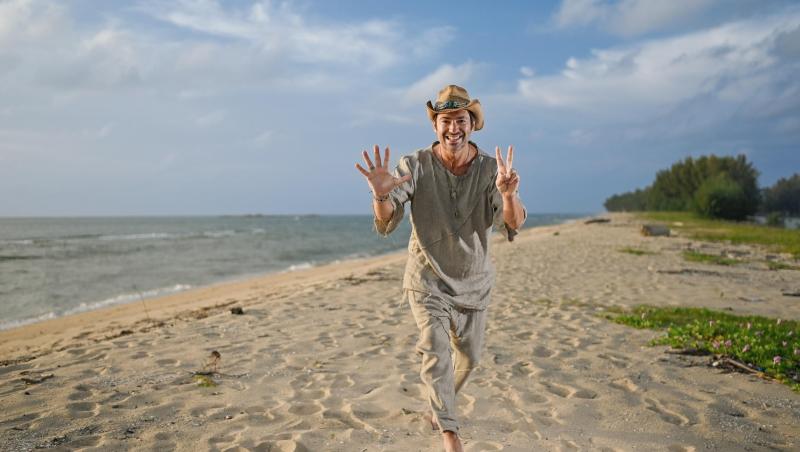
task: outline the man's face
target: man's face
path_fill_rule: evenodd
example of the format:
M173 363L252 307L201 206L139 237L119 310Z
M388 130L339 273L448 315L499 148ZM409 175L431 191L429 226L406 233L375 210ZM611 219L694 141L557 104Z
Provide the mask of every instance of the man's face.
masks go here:
M436 116L433 126L439 142L443 149L449 153L457 153L468 148L468 143L470 135L472 131L472 121L468 110L458 110L454 111L441 113Z

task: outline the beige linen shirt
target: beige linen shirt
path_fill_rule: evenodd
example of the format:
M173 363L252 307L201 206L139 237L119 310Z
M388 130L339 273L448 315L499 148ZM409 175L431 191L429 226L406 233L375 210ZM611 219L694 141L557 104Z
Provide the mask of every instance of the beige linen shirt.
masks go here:
M490 234L493 227L504 232L508 240L512 241L517 232L504 224L502 197L496 187L497 161L476 147L478 153L465 174L458 176L451 173L433 154L432 147L439 142L435 142L430 146L400 159L395 171L397 178L410 174L413 178L390 192L390 199L394 206L393 216L385 223L375 218L375 229L385 237L395 229L404 216L404 203L410 202L412 231L408 247L408 256L402 288L433 294L461 308L484 310L490 301L489 294L495 278L495 271L489 255Z

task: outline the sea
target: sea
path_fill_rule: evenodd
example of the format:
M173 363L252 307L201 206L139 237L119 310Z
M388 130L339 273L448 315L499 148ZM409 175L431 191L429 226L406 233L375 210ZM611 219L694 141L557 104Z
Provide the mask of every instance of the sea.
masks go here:
M347 259L380 255L405 248L410 234L410 224L406 219L393 234L383 239L375 233L371 216L355 215L248 215L234 216L44 218L0 218L0 331L35 322L113 305L134 302L225 281L237 280L269 273L294 271ZM581 214L530 214L524 227L563 223L585 215Z

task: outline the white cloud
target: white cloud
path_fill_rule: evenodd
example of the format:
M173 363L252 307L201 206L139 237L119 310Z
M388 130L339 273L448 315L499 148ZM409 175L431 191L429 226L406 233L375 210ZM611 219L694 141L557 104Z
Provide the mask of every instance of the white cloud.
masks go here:
M230 8L215 0L179 0L171 2L148 2L140 4L140 9L158 19L178 27L213 36L239 40L255 45L264 56L281 58L298 63L319 63L341 65L359 65L364 70L381 69L398 64L406 55L420 52L423 47L437 46L436 42L430 43L431 32L418 39L410 38L397 23L384 20L370 20L354 23L329 23L311 22L293 10L289 4L283 3L278 6L266 1L255 2L247 8L240 9Z
M405 90L404 97L404 101L410 105L418 105L423 104L428 100L433 100L438 92L445 86L451 84L455 84L461 86L465 86L477 69L476 62L468 61L460 65L456 66L445 64L439 67L434 71L415 82L411 86Z
M562 28L595 24L616 34L627 36L638 35L653 31L662 30L691 19L712 6L717 0L672 0L668 1L646 0L619 0L615 1L595 0L563 0L558 10L554 16L554 21L557 26Z
M206 127L216 125L220 123L225 120L228 115L227 111L221 110L217 110L199 116L195 118L195 125L202 127Z
M648 41L636 45L592 51L592 56L584 59L570 58L560 74L522 78L518 83L519 93L532 104L591 112L609 118L636 118L644 111L655 114L700 96L708 96L719 101L738 102L757 97L779 98L778 90L786 91L798 86L798 82L787 78L787 74L796 63L776 56L774 51L776 39L794 30L800 23L800 12L795 11L783 15L732 23L711 29L675 37Z

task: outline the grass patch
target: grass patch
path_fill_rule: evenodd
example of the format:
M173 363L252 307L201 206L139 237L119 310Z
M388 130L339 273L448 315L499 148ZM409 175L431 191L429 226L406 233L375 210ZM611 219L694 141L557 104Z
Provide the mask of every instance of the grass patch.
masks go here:
M767 265L770 270L800 270L800 266L787 264L782 262L766 261Z
M624 247L617 250L620 252L639 256L644 255L653 255L658 253L656 253L651 251L629 247Z
M695 239L701 240L729 242L735 244L756 244L765 246L775 251L789 253L796 259L800 259L800 230L787 229L737 222L705 219L689 212L645 212L638 215L645 219L665 223L669 223L669 227Z
M607 313L605 317L617 323L643 329L666 330L666 335L652 340L651 345L668 345L673 348L688 351L712 354L720 358L730 359L764 376L788 384L795 392L800 392L800 323L757 316L738 316L702 308L664 308L648 306L637 306L631 310L620 313Z
M691 262L697 262L710 264L730 266L741 263L741 261L720 256L707 254L695 251L688 250L683 252L684 259Z
M217 383L209 376L205 375L194 375L193 379L197 384L198 386L203 387L216 387Z

